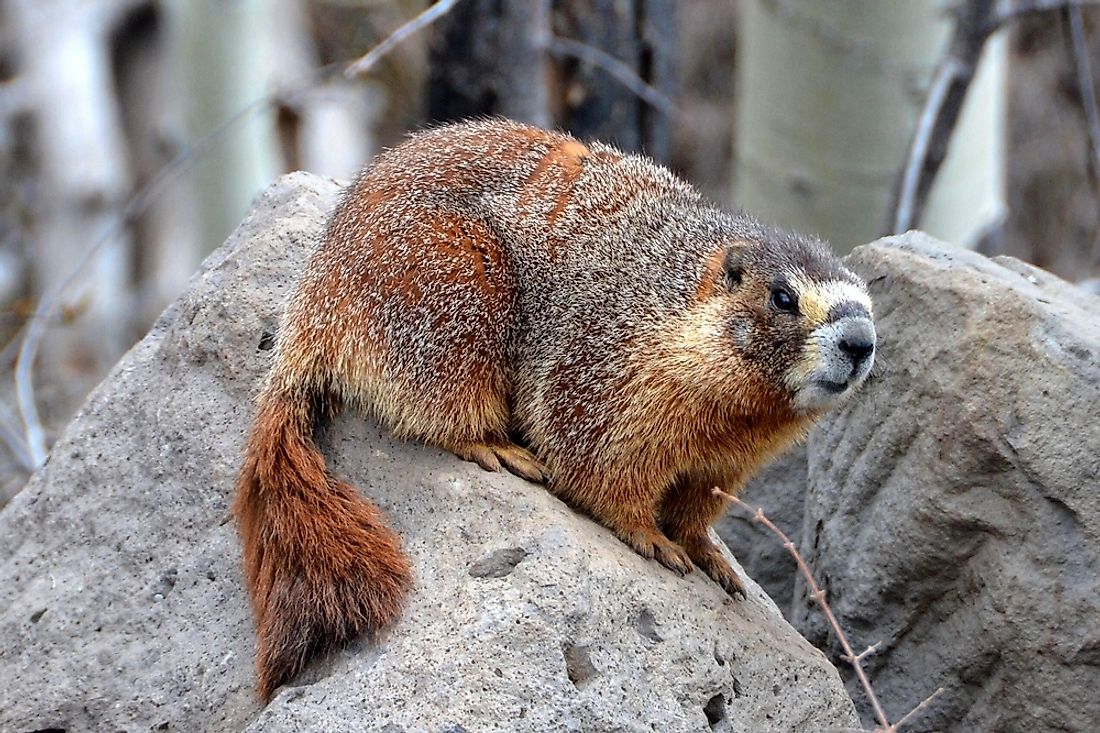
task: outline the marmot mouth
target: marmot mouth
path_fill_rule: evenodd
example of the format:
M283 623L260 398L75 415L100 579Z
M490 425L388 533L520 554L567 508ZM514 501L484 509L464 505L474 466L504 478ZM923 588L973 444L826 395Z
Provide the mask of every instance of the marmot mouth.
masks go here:
M846 390L848 386L848 381L840 382L825 380L819 380L819 385L826 391L833 394L838 394Z

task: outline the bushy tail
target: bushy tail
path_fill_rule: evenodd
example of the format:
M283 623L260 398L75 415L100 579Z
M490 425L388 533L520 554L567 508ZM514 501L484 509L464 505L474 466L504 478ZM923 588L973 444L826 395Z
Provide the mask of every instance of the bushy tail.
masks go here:
M233 509L243 541L245 576L257 621L258 647L256 663L260 696L267 700L277 687L296 675L315 656L358 635L386 625L397 617L413 580L408 560L401 550L399 537L388 527L379 509L359 496L355 489L330 475L312 437L316 408L311 389L287 386L287 380L270 379L259 401L257 416L246 449Z

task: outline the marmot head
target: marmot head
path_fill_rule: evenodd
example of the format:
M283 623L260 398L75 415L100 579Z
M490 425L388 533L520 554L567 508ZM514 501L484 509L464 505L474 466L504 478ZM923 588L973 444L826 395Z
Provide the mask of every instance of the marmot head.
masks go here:
M848 396L867 378L874 361L876 339L871 302L865 282L846 268L824 243L770 228L751 240L732 244L726 249L722 270L728 295L729 327L734 346L743 360L763 366L763 373L776 386L788 391L792 407L798 412L807 413L827 409Z

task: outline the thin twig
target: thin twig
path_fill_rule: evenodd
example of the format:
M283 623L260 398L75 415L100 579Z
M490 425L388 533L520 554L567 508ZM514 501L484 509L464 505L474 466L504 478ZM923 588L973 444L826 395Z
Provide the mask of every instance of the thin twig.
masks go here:
M923 701L895 724L890 723L862 666L863 659L878 649L879 643L873 644L860 654L855 653L828 603L824 592L818 585L808 565L788 536L765 515L762 508L754 508L738 498L725 492L718 488L713 488L714 494L738 506L751 514L754 521L765 526L780 539L783 546L792 557L810 589L809 595L818 605L826 617L843 650L842 658L852 667L866 694L881 728L876 729L876 733L897 733L901 726L913 718L917 712L927 706L944 688L939 689Z
M367 53L347 66L344 71L345 77L351 79L368 71L382 58L408 37L416 33L448 13L457 4L458 0L437 0L420 14L401 26Z
M998 27L1028 15L1038 14L1073 6L1083 6L1100 4L1100 0L1017 0L1017 2L1005 3L992 16L991 23Z
M931 703L934 699L945 691L945 688L940 687L922 701L908 713L892 725L891 731L896 731L916 717L917 714Z
M862 662L862 660L869 656L877 651L881 643L882 642L877 642L867 647L863 652L862 652L855 657L856 661Z
M996 27L991 21L996 11L994 0L962 0L955 9L955 25L944 57L938 65L912 137L892 195L887 222L889 233L900 233L918 226L932 185L945 158L950 140L958 121L986 41Z
M890 724L862 667L859 656L855 654L845 634L841 628L808 566L792 541L764 513L762 508L753 508L738 498L715 488L714 493L751 513L754 521L762 524L779 537L783 546L793 558L811 590L809 595L821 608L841 645L846 659L851 665L863 687L871 704L877 719L884 729L888 729Z
M936 69L935 76L914 132L903 170L902 182L892 226L894 234L910 230L916 222L915 212L918 204L918 192L938 121L942 117L949 90L957 81L963 68L956 59L948 58Z
M32 467L36 468L44 464L47 453L44 429L40 420L35 400L32 370L29 365L33 364L42 337L44 333L44 328L34 328L35 323L27 332L22 343L14 374L17 404L24 428L25 441ZM47 317L53 313L54 308L52 302L46 313ZM77 271L84 269L82 262ZM50 301L57 299L51 296Z
M1084 26L1081 7L1075 4L1064 9L1068 20L1072 53L1074 58L1077 84L1087 124L1092 156L1092 171L1094 181L1100 183L1100 118L1090 57Z
M0 438L22 469L28 472L33 471L36 465L15 416L4 405L0 404ZM0 497L0 507L4 502L4 497Z
M6 445L21 469L29 473L33 471L36 466L24 436L24 424L9 411L6 406L0 403L0 438ZM28 316L0 351L0 366L5 366L15 358L21 345L24 329L32 316ZM0 496L0 507L6 502L5 497Z
M547 41L548 50L555 55L576 58L604 70L637 96L650 105L671 117L678 115L678 108L671 98L644 80L628 65L605 51L582 42L557 36L551 36Z

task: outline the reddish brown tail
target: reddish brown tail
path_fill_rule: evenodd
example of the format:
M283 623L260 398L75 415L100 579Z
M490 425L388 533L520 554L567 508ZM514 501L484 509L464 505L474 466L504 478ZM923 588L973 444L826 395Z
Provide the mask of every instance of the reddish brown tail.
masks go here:
M354 488L331 477L312 438L315 404L308 389L288 389L272 379L263 393L238 480L234 510L244 547L244 572L258 624L257 667L259 694L267 700L278 686L295 676L313 657L364 632L370 632L393 621L399 613L412 578L408 560L401 550L399 537L387 525L379 509L359 496Z

